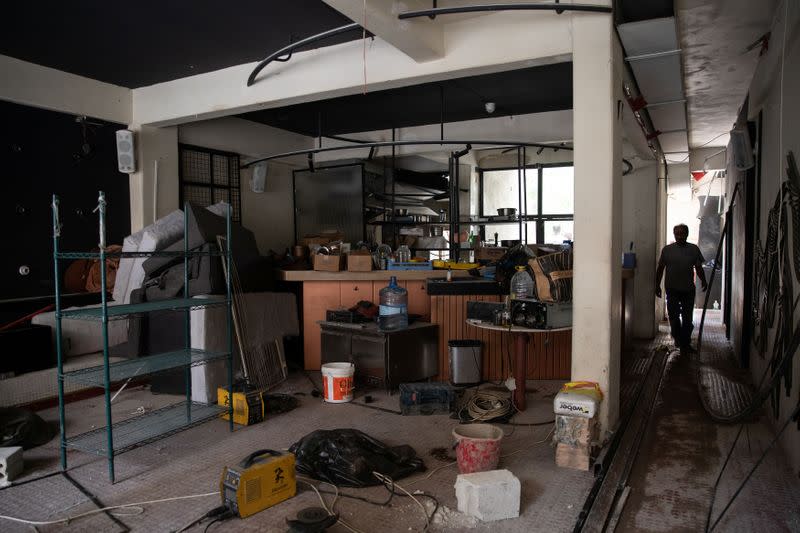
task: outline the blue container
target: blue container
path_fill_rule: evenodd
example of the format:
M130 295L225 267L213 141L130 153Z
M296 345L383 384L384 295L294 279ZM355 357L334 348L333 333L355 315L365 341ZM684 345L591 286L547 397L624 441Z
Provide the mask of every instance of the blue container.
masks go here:
M622 264L623 268L632 269L636 267L636 254L633 252L623 253Z

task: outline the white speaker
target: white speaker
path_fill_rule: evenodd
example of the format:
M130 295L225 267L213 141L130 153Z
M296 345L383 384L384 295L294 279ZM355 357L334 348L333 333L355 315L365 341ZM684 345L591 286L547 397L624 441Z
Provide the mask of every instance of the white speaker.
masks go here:
M732 151L732 157L735 168L742 171L752 168L755 164L753 150L748 131L745 126L738 126L730 131L730 140Z
M122 173L134 173L136 170L136 163L134 141L134 133L129 130L116 130L116 141L118 161L118 170Z
M252 168L252 176L250 182L251 190L255 193L263 193L265 190L266 178L268 171L267 162L261 162L256 164Z

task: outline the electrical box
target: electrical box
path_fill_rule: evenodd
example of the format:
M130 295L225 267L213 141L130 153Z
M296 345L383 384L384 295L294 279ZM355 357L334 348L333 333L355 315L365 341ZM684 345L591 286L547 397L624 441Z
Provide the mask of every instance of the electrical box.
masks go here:
M259 450L251 454L235 467L224 467L220 483L220 492L223 504L237 516L244 518L252 515L292 497L296 494L295 457L292 453L284 453L272 450Z

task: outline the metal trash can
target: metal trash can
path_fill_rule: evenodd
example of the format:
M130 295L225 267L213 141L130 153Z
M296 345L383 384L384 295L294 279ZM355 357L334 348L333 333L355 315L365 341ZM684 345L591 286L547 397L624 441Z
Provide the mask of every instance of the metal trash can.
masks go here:
M480 341L469 339L464 339L460 340L448 340L449 355L450 382L454 385L467 385L476 384L481 382L482 356L482 346Z

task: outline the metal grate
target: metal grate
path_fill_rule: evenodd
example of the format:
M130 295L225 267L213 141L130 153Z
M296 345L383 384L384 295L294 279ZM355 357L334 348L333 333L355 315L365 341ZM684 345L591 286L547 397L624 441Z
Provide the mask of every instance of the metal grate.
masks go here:
M142 444L176 433L220 415L222 408L216 405L208 405L192 402L188 408L186 401L166 407L113 424L113 444L115 453L120 453ZM108 450L106 427L104 427L67 439L67 446L79 449L83 451L100 455L106 455Z
M109 367L109 382L114 382L138 376L148 375L173 369L203 364L207 362L226 357L228 352L216 351L207 351L199 349L184 349L175 351L111 363ZM92 385L102 387L104 383L104 366L100 365L64 372L64 377Z
M108 306L106 312L107 320L121 319L134 314L163 310L186 310L197 309L227 304L228 302L224 297L214 296L207 296L185 299L181 298L146 302L131 304ZM81 307L62 311L60 316L64 319L93 320L99 321L103 319L103 306L98 307Z
M241 199L239 165L239 156L235 154L187 145L180 145L180 205L186 200L202 207L207 207L215 203L222 202L228 203L233 207L232 220L241 223Z

